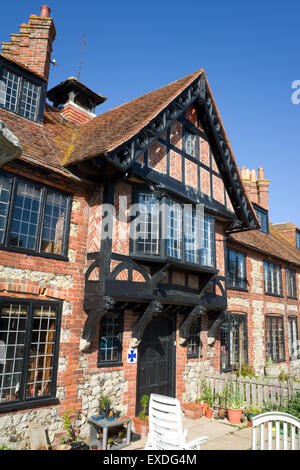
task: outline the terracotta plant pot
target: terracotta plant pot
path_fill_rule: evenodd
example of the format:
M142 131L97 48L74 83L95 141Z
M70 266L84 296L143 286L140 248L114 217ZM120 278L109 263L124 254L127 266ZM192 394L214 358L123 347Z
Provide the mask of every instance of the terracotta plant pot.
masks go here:
M202 416L202 410L203 408L201 404L199 403L185 403L187 404L183 404L183 409L186 417L193 420L198 419Z
M204 402L202 405L203 409L203 413L205 414L205 413L208 408L208 403Z
M136 433L141 435L141 436L145 437L148 435L149 431L149 423L142 420L138 417L133 417L133 422L135 427L135 431Z
M231 409L229 408L227 409L229 422L232 424L240 424L242 416L242 410L240 409Z
M205 412L205 416L210 419L212 418L213 413L213 409L207 408Z
M222 419L224 419L226 415L226 409L224 408L220 408L218 411L218 416Z

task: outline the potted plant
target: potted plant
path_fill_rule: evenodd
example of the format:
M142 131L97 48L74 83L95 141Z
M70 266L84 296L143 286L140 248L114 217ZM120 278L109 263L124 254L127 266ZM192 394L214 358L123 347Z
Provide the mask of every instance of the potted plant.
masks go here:
M148 420L147 409L149 401L149 396L147 395L143 395L140 402L142 407L142 411L140 412L138 417L133 417L133 422L135 426L135 432L143 436L144 437L146 437L149 431L149 425Z
M111 410L111 401L109 397L105 395L101 395L99 399L99 415L105 417L103 418L107 418L108 417Z
M229 422L232 424L240 424L244 407L245 407L245 403L243 395L238 388L234 391L233 392L232 383L231 386L227 396L227 403L226 403Z
M183 409L186 417L193 420L198 419L202 416L203 405L201 404L200 399L198 399L194 402L192 402L183 404Z
M226 415L227 410L226 409L226 394L225 387L222 392L222 393L216 395L216 399L217 397L219 402L218 416L220 419L224 419Z
M271 357L270 357L265 364L265 373L266 377L276 378L278 376L278 372L276 364L275 366L274 364Z
M252 419L257 415L262 413L262 412L261 408L251 405L249 409L247 414L248 416L248 420L249 426L252 426Z

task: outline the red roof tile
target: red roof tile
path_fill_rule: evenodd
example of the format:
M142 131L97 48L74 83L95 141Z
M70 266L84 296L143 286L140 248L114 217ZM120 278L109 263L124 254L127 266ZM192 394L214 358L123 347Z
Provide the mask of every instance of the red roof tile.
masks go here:
M67 165L73 164L80 161L89 159L102 154L108 153L127 141L135 135L147 125L186 88L204 72L201 69L185 77L170 84L153 91L100 115L77 129L72 149L65 163Z

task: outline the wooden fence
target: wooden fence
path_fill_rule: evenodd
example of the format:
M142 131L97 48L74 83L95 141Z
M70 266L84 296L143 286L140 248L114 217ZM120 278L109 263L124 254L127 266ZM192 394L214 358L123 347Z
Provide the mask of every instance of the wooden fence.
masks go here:
M252 405L257 407L262 408L268 403L279 405L286 403L295 393L300 392L300 384L290 379L286 381L280 381L277 379L265 378L267 377L251 378L238 376L234 374L206 374L201 377L206 379L206 383L210 386L215 396L222 393L231 382L234 392L237 387L241 394L243 393L247 409ZM215 399L215 404L219 403L217 399Z

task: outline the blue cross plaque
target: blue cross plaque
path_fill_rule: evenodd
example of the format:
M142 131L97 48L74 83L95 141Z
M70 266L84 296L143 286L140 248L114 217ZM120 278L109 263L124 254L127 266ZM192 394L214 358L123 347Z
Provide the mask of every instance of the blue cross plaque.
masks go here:
M137 361L137 351L134 349L129 349L127 353L127 362L130 363L136 363Z

